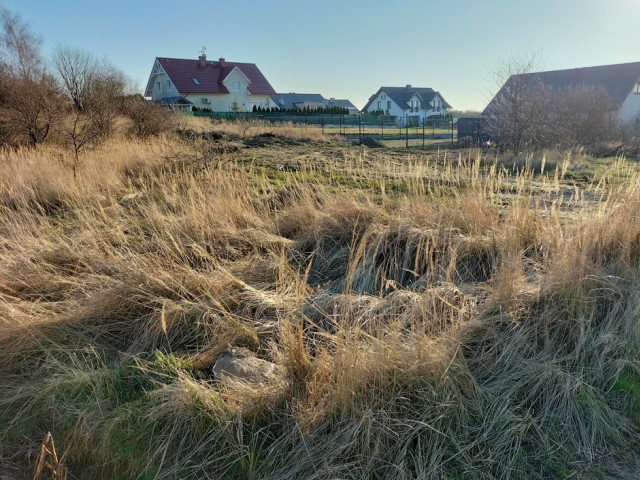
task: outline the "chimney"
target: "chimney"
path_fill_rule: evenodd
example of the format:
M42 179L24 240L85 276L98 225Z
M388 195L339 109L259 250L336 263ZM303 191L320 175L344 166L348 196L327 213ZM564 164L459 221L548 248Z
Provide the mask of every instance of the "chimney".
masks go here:
M226 67L226 62L225 58L221 57L220 56L219 61L220 67Z
M199 66L202 67L206 67L206 55L205 53L201 53L203 54L198 57L199 61Z

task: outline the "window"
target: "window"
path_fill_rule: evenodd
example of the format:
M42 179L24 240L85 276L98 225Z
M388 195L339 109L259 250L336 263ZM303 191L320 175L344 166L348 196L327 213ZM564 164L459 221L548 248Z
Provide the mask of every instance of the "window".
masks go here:
M171 82L170 80L166 80L166 90L169 91L170 91L172 87L171 86Z
M162 92L162 84L159 80L156 84L156 88L157 92Z
M379 100L377 103L377 110L381 110L381 103Z
M387 110L390 110L391 108L391 101L387 101Z
M232 81L231 84L231 90L234 91L240 91L240 81Z
M637 82L634 89L634 93L636 94L640 94L640 82Z
M200 85L200 83L198 79L196 78L192 78L193 83L196 85Z

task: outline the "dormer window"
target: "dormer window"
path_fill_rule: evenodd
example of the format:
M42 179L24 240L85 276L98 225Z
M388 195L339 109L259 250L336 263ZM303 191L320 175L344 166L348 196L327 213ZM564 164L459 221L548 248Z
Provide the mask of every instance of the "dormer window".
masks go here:
M196 78L192 78L193 83L196 85L200 85L200 83L198 79Z
M240 81L232 81L231 84L231 90L236 92L240 91L241 87Z

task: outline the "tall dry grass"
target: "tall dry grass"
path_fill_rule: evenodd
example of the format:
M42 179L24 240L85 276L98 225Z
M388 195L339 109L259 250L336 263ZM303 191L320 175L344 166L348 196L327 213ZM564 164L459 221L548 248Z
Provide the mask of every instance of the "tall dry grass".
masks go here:
M403 156L335 146L309 156L307 146L217 153L226 160L205 165L191 144L170 138L152 144L115 140L86 155L78 179L58 161L63 152L45 149L2 152L0 165L0 458L32 467L44 433L51 431L57 443L71 446L66 457L71 474L79 478L549 478L578 474L607 455L618 454L633 441L640 417L640 346L638 278L640 238L638 174L621 158L601 177L579 187L566 182L572 156L541 174L528 163L511 167L475 152ZM290 382L276 387L210 377L211 364L221 353L240 347L285 368ZM285 169L255 162L259 154L289 160L297 168Z

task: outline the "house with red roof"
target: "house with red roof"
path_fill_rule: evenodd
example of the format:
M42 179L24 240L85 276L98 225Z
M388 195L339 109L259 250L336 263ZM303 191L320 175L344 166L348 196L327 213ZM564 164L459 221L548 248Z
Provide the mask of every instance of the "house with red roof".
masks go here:
M206 109L217 112L252 112L254 107L268 107L269 97L276 92L255 64L249 63L227 62L223 57L216 61L208 61L203 52L197 59L156 58L144 94L156 102L165 104L176 110Z

